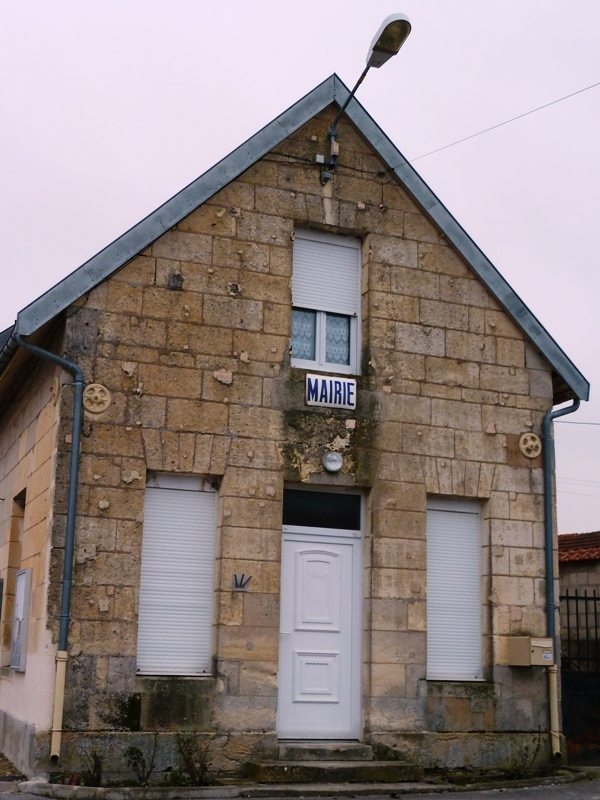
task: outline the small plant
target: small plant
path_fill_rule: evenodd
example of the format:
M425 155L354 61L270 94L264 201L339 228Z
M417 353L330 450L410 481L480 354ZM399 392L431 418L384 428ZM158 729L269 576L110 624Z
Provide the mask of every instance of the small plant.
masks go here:
M140 748L133 746L128 747L124 753L124 757L128 766L132 769L140 786L147 786L154 770L154 764L158 737L158 733L155 732L151 755L148 762L145 756Z
M182 770L178 768L167 769L165 773L165 778L164 782L166 786L175 787L186 787L191 785L190 776Z
M86 754L86 759L88 763L88 768L83 771L81 775L81 783L84 785L94 787L98 787L102 785L102 776L103 756L98 751L92 750L90 753Z
M210 767L209 750L208 744L201 741L198 733L194 732L190 734L185 734L177 733L176 738L177 747L183 761L185 769L189 776L192 785L199 786L203 786L209 784L209 771Z
M535 747L532 754L529 766L530 771L535 768L538 756L539 751L542 743L542 735L541 726L538 726L538 735L537 735Z

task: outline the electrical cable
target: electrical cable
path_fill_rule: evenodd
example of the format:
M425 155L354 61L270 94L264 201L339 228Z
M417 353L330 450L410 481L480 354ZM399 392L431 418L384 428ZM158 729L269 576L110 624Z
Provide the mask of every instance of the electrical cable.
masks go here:
M419 160L435 154L459 144L475 138L483 134L497 129L518 120L571 98L596 87L600 86L600 81L556 99L491 126L447 144L409 160L411 164Z
M600 422L573 421L562 421L557 424L579 425L588 426L599 426L600 428Z

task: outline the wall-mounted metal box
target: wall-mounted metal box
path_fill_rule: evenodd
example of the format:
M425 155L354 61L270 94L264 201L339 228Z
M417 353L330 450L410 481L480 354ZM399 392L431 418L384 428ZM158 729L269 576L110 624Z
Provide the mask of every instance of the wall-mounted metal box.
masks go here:
M535 665L550 666L554 664L554 656L552 639L548 637L512 636L514 637L507 637L507 652L508 664L511 666L530 666Z

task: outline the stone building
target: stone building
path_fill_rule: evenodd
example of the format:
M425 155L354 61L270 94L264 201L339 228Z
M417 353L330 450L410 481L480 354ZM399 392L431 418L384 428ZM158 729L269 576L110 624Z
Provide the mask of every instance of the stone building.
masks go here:
M561 648L563 659L563 667L569 672L582 672L593 673L595 702L595 724L597 729L600 692L597 681L600 677L600 532L562 534L558 536L558 552L561 611L560 615L561 631ZM595 738L600 744L600 732L597 732Z
M600 594L600 531L586 533L570 534L561 534L558 538L558 552L561 593L578 591L582 593L586 591L591 595L594 590Z
M338 123L338 163L329 164L328 128L349 90L333 75L198 179L24 310L0 337L0 575L3 579L0 747L26 774L83 769L94 751L115 774L128 772L122 754L132 745L147 753L156 744L157 771L177 765L179 738L185 733L209 744L213 770L237 775L251 763L283 758L282 743L309 742L311 758L328 742L363 743L363 758L397 760L426 767L517 766L550 755L549 692L545 668L509 666L508 637L547 635L545 547L552 547L552 498L544 480L542 420L556 404L588 398L588 382L356 100Z
M561 677L563 725L569 759L577 763L597 763L600 750L600 531L585 533L558 535L558 550L560 590Z

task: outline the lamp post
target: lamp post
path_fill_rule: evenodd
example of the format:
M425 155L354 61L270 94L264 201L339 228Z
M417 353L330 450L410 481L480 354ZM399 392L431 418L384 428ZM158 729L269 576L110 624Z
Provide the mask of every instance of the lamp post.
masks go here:
M331 123L328 135L330 143L330 151L329 160L321 172L321 181L324 185L332 178L339 152L339 145L337 141L337 123L371 67L379 68L398 52L411 32L411 26L407 16L400 14L394 14L389 16L383 21L371 43L367 55L366 65L352 90Z

